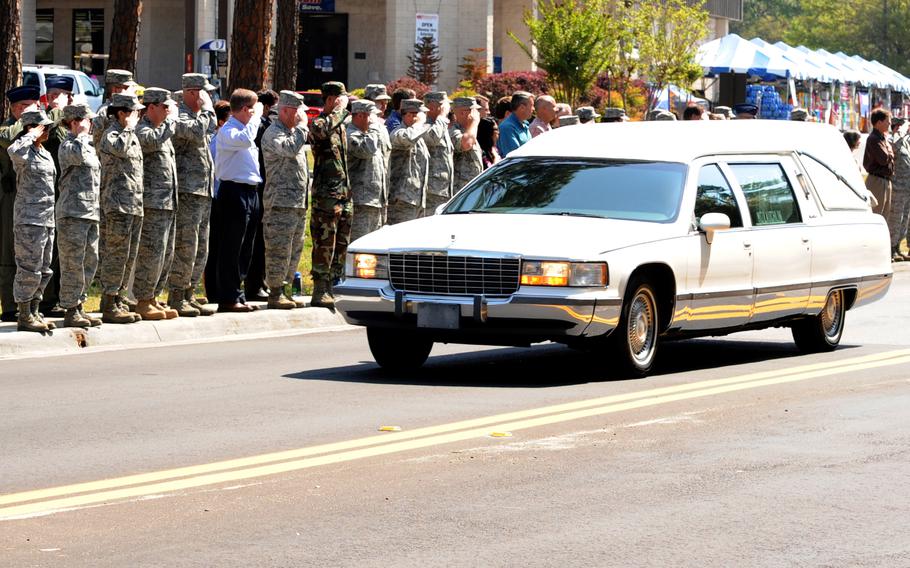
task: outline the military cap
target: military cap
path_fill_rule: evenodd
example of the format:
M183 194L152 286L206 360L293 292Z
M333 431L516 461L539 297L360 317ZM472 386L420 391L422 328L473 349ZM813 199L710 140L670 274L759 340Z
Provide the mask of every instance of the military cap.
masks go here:
M807 121L809 116L808 110L801 108L793 108L790 113L790 121Z
M48 91L53 89L72 92L74 84L73 77L60 75L55 75L46 77L45 82L45 86Z
M204 89L208 91L216 90L216 87L210 84L206 75L199 73L187 73L182 75L181 82L182 89L187 90L194 89L199 90Z
M391 97L387 93L386 85L381 84L370 84L365 87L364 96L365 98L373 101L386 100L391 100Z
M560 127L572 125L577 125L579 122L579 117L573 114L571 115L561 116L558 118Z
M414 98L416 99L405 99L401 101L400 106L400 112L402 115L411 112L425 112L428 110L423 104L422 100Z
M179 104L183 102L183 90L180 90L172 92L172 98Z
M83 103L75 103L70 105L65 106L63 110L63 116L65 120L72 120L91 119L95 117L95 115L87 104Z
M592 106L583 106L576 109L575 113L577 117L578 115L580 121L587 122L595 119L601 117Z
M603 117L609 119L620 119L626 116L625 110L621 108L613 107L609 107L604 109Z
M20 117L20 121L23 126L37 125L49 126L55 124L52 120L51 121L43 110L32 110L23 113Z
M429 92L424 95L423 99L426 104L431 102L441 104L445 102L451 102L447 95L447 91L436 91L434 92Z
M303 107L304 110L308 110L308 106L304 104L304 97L296 92L288 90L282 90L279 94L278 107L291 107L296 108Z
M721 114L728 118L733 118L733 112L731 108L727 106L716 106L713 111L718 114Z
M344 83L333 81L332 81L321 84L321 93L323 97L334 96L342 96L347 95L346 89Z
M672 113L666 110L662 109L654 109L648 113L648 119L652 121L673 121L677 120L676 116Z
M108 69L105 73L105 86L116 85L125 85L127 86L136 85L133 79L133 75L130 71L119 69Z
M175 104L177 103L171 98L171 92L168 90L160 88L147 88L143 94L143 104Z
M6 92L6 97L10 103L15 103L28 100L38 101L40 98L40 89L35 86L24 86L18 86L11 89Z
M144 105L140 104L136 95L123 93L117 93L112 95L110 105L111 107L124 108L131 110L140 110L144 108Z
M363 99L352 102L351 111L353 114L362 113L379 113L379 111L376 107L374 102L369 100Z
M755 104L749 103L742 103L734 105L733 109L736 115L745 114L749 114L754 115L758 114L759 109Z
M458 108L481 109L480 105L476 103L476 99L472 97L456 97L452 103L453 108Z

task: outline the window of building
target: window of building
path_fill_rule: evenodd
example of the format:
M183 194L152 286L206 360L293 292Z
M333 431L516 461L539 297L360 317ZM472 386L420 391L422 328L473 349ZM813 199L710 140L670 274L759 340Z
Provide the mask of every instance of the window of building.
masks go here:
M731 164L730 167L738 181L745 196L750 213L753 226L766 226L801 222L801 218L794 192L780 164L772 163L768 164Z
M695 209L696 220L700 220L703 215L709 213L722 213L728 216L732 227L742 227L742 218L732 189L720 169L715 163L701 168L699 175Z
M54 64L54 9L38 9L36 12L36 40L35 63L42 64Z
M88 54L104 54L104 9L75 9L73 13L73 57ZM75 60L76 68L90 75L104 75L104 59L82 57Z

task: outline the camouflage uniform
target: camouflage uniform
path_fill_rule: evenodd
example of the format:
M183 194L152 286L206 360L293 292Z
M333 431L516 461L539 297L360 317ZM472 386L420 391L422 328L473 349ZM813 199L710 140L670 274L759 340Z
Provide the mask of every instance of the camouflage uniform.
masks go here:
M14 224L14 204L16 196L16 176L14 167L7 150L15 137L21 132L23 126L11 117L0 126L0 186L2 190L0 194L0 305L4 314L10 314L15 313L17 308L13 293L13 284L17 270L15 256L13 228Z
M140 120L136 131L143 153L143 200L144 216L133 285L133 291L137 300L150 300L162 292L173 257L177 200L177 173L174 148L171 139L176 131L176 121L168 117L156 128L147 116Z
M430 130L425 126L413 126L408 128L403 125L391 133L391 146L388 219L390 225L422 217L425 211L427 200L427 185L429 162L428 150L423 138Z
M217 127L217 120L212 107L203 108L196 114L185 104L181 103L173 144L176 155L178 193L180 198L177 210L176 239L168 286L173 289L194 289L201 280L208 254L209 225L211 214L214 180L213 171L214 167L209 145Z
M274 292L281 290L285 283L292 280L303 250L309 185L307 156L304 148L307 137L307 127L302 124L292 129L287 128L277 117L266 130L262 138L262 153L265 169L263 228L264 232L266 285Z
M112 121L103 135L99 151L102 169L101 186L101 206L103 217L101 228L101 254L100 280L105 295L116 295L125 289L136 260L143 218L143 156L138 137L133 129L120 126L120 122Z
M895 174L892 181L892 205L887 220L891 238L891 246L892 252L899 252L900 243L907 233L910 222L910 133L896 139L892 141L895 159Z
M432 215L438 206L447 202L452 195L453 177L453 143L449 135L449 124L445 117L441 116L432 121L428 120L430 127L423 139L427 147L429 156L426 207L427 214Z
M352 124L347 127L347 135L350 155L349 164L349 172L354 204L354 213L351 237L353 241L382 227L385 221L385 215L388 202L388 175L386 154L390 149L387 131L383 125L371 123L366 133Z
M466 184L483 171L482 152L479 143L475 142L472 148L466 150L462 150L462 141L465 131L459 124L453 123L449 128L450 135L454 148L454 159L453 194L461 190Z
M58 153L61 170L59 185L59 198L56 205L57 237L61 271L60 292L60 305L66 309L75 308L86 300L88 288L98 268L98 249L100 210L99 202L100 188L100 162L88 133L77 136L70 134L60 147Z
M52 156L58 173L62 171L58 158L59 147L69 134L62 124L63 116L63 109L58 107L47 111L48 118L55 123L51 126L48 126L49 136L47 141L43 145ZM57 240L55 242L51 264L52 276L44 291L41 310L47 312L51 312L59 302L60 280L61 273ZM59 197L59 189L55 181L55 202ZM59 241L59 227L56 235Z
M312 255L312 276L314 281L328 285L332 279L343 276L345 255L350 239L353 208L348 175L347 144L343 125L348 116L346 109L326 109L310 125L311 145L314 158L313 191L313 208L311 216L310 229L314 244Z
M33 131L24 134L11 144L7 150L16 172L17 180L17 191L14 206L14 222L15 258L17 266L13 290L14 300L19 304L41 298L44 290L52 275L50 266L53 247L55 226L54 213L54 191L56 170L52 156L46 149L34 145L36 137Z

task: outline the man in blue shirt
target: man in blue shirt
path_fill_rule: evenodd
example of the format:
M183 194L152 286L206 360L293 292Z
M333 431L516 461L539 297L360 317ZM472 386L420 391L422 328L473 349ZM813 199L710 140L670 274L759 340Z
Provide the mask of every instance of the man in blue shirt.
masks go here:
M519 91L512 94L510 106L511 113L500 125L500 137L497 145L500 155L504 158L511 152L531 140L529 121L533 113L534 98L532 94L523 91Z
M402 126L402 117L400 110L401 100L414 99L416 95L414 90L406 88L399 88L394 91L391 98L391 105L392 110L385 122L385 126L390 134Z
M258 130L261 125L262 106L254 92L244 89L237 89L230 96L231 116L217 132L216 139L215 176L219 181L219 193L214 205L219 223L218 247L215 252L217 285L215 289L220 312L249 312L255 309L248 305L240 286L249 268L261 205L257 189L262 180L259 161L259 153L255 141Z

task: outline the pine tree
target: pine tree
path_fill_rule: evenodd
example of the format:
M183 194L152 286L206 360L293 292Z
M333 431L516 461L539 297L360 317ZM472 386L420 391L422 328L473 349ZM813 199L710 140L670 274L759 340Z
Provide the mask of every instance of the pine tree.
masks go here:
M21 0L0 0L0 39L6 48L0 56L0 93L4 93L8 90L20 84L22 75L21 11L22 12ZM0 101L0 118L4 118L8 115L9 103L5 96Z
M481 79L487 75L487 61L485 48L469 48L469 54L462 58L462 64L459 65L460 74L463 80L471 84L472 88Z
M114 12L110 38L110 54L108 62L108 68L128 70L136 74L136 68L138 49L138 45L143 7L143 0L114 0Z
M420 42L414 45L414 56L407 56L410 63L407 73L408 76L428 85L435 84L439 75L441 58L438 52L438 47L431 36L423 36Z

